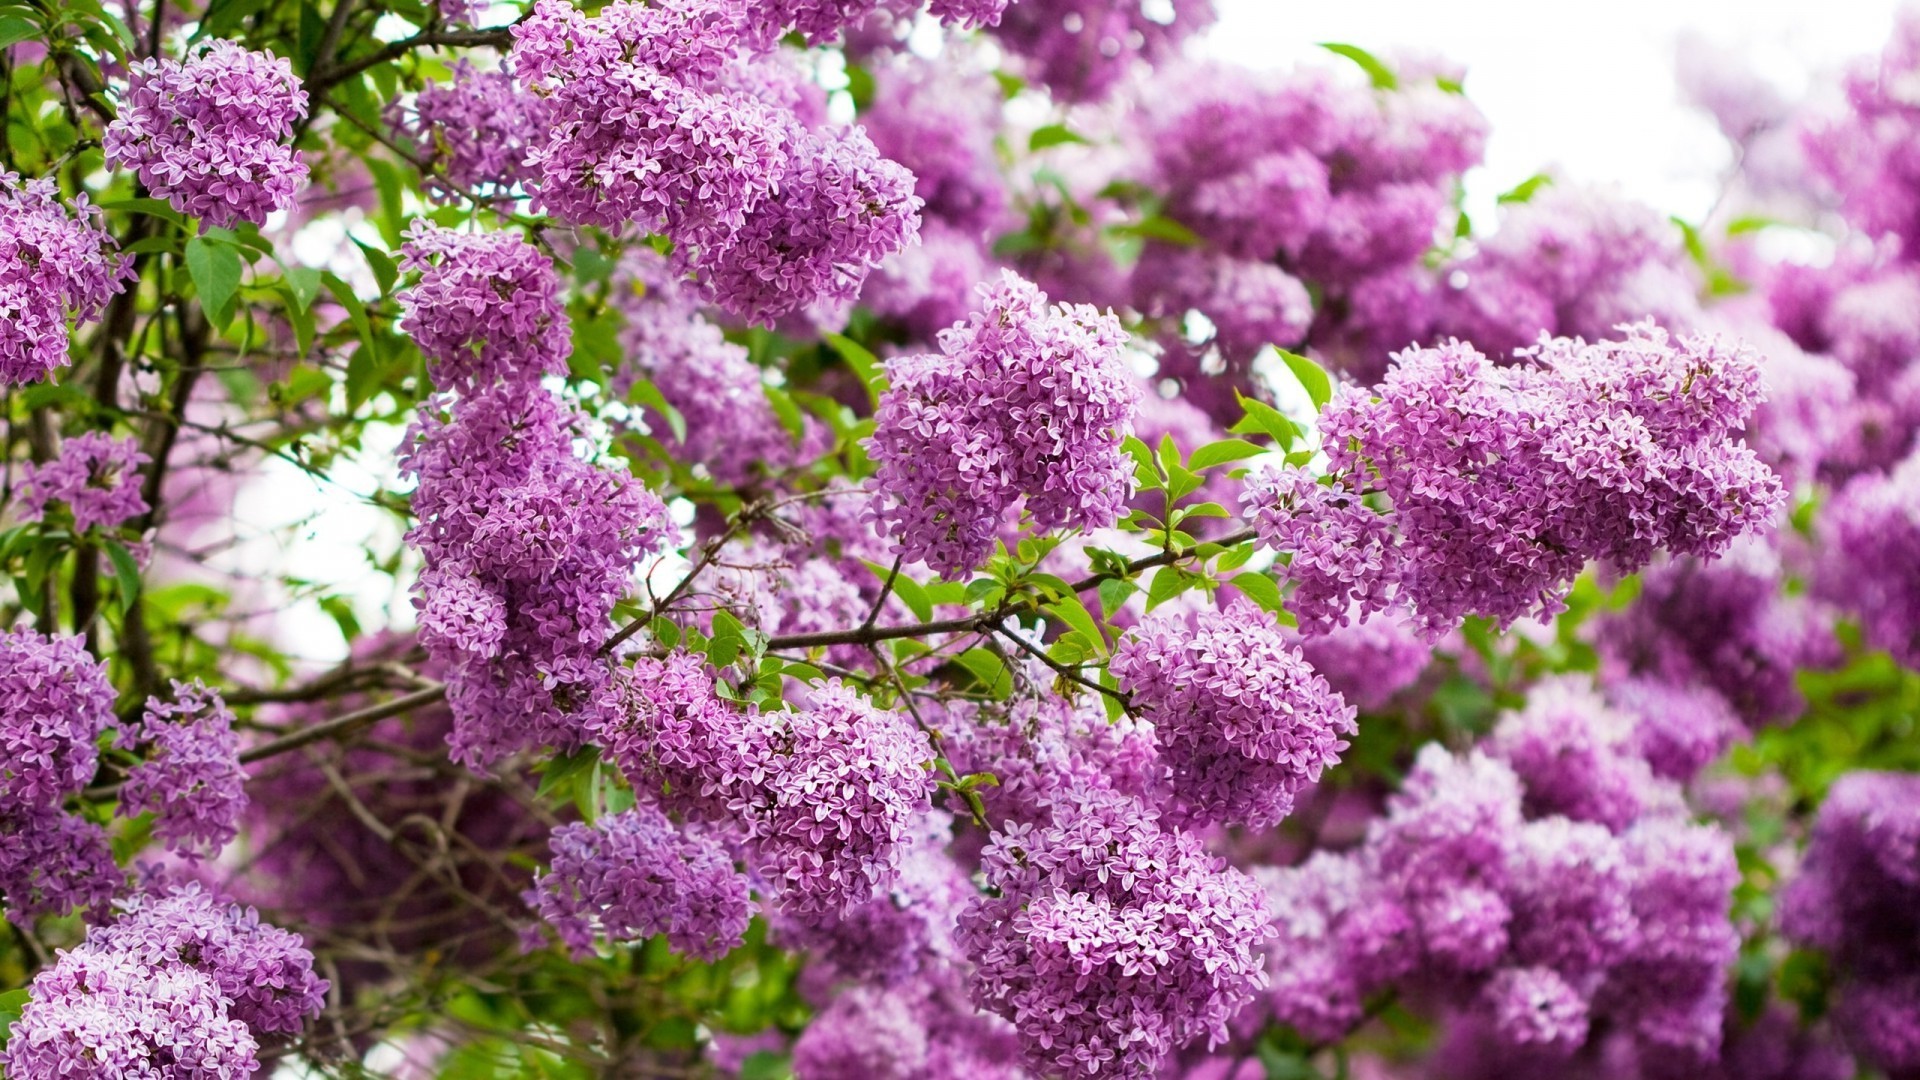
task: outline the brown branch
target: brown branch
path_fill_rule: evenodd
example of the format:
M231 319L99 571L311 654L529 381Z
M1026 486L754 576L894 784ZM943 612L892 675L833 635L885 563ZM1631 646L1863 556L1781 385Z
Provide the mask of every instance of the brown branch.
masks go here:
M376 66L399 58L417 49L441 47L489 47L502 49L510 47L513 41L510 27L480 30L461 30L429 29L402 40L390 43L373 53L341 64L320 69L309 75L305 85L311 100L318 101L327 90L341 82Z

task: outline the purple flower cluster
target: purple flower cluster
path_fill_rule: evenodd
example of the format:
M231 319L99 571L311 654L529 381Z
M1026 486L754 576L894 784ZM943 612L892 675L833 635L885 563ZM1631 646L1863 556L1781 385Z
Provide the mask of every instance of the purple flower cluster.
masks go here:
M1120 353L1127 339L1115 318L1084 305L1048 305L1045 294L1008 270L999 282L980 286L982 306L967 322L941 333L941 354L900 357L887 364L891 387L882 399L868 450L876 466L874 516L905 558L955 576L982 565L990 553L1001 518L1021 497L1039 529L1105 527L1115 521L1132 487L1130 465L1120 449L1141 394Z
M190 684L175 683L173 703L150 697L140 727L120 734L121 744L146 747L142 761L130 770L121 794L119 813L126 816L151 810L155 815L154 832L171 851L217 853L237 834L239 820L247 805L246 773L239 761L239 740L232 728L234 717L219 695L197 682Z
M424 160L425 190L431 197L446 200L469 196L485 200L516 198L530 176L525 162L529 149L545 139L548 125L547 102L518 86L508 65L494 71L478 71L465 59L455 62L451 82L431 84L419 92L409 108L392 107L388 113L393 126L416 143Z
M79 195L69 206L60 199L57 184L51 178L23 181L14 173L0 171L0 324L0 385L19 386L37 382L68 363L68 317L84 322L97 318L110 297L122 290L130 274L129 259L117 254L100 212Z
M1001 123L1001 95L984 73L966 73L952 64L937 64L908 55L876 69L873 102L859 117L877 150L913 173L915 194L922 200L926 224L939 223L975 240L1004 223L1007 197L994 143Z
M0 883L9 917L22 920L41 914L62 914L76 907L101 910L123 881L100 826L64 810L65 799L80 792L96 775L99 738L115 728L115 692L102 666L78 637L46 637L23 627L0 637Z
M261 923L253 910L221 902L194 884L161 895L139 895L123 904L118 921L90 929L84 943L35 976L28 1001L1 1056L8 1076L37 1080L147 1076L221 1080L248 1075L259 1068L255 1054L264 1039L294 1035L322 1008L328 983L312 974L312 958L298 935Z
M563 373L571 346L571 329L550 259L520 236L510 232L460 233L416 222L402 251L402 267L422 272L419 281L402 296L403 329L418 345L429 363L429 374L441 389L467 391L485 388L497 382L528 386L544 375Z
M717 959L741 943L750 917L749 883L723 845L711 835L673 824L657 807L644 803L591 824L575 823L555 829L551 838L552 863L525 898L578 956L591 955L596 934L615 941L632 941L663 934L678 953L709 960Z
M291 146L295 125L307 115L307 96L286 58L248 50L231 41L217 39L197 46L184 63L158 58L134 62L116 117L108 126L101 142L109 164L132 169L149 192L208 225L231 227L243 222L264 223L270 213L288 208L307 177L307 167Z
M1631 607L1596 620L1593 636L1610 679L1636 677L1721 696L1748 724L1791 721L1805 709L1796 681L1797 670L1836 659L1827 613L1803 597L1787 595L1779 556L1755 537L1743 537L1719 560L1675 559L1652 565L1641 574L1641 592ZM1840 551L1859 552L1858 545L1842 545Z
M1808 165L1837 193L1847 218L1871 235L1896 235L1907 252L1920 251L1920 165L1911 151L1920 126L1908 87L1920 67L1920 16L1905 10L1897 15L1893 37L1879 57L1861 64L1845 79L1846 106L1806 123L1802 139Z
M1639 569L1660 549L1711 558L1739 535L1771 521L1785 499L1779 480L1733 435L1762 396L1757 363L1751 352L1697 337L1674 344L1658 328L1639 326L1618 343L1553 340L1529 351L1525 366L1501 368L1463 342L1403 352L1373 396L1343 386L1319 418L1335 486L1318 495L1300 474L1273 473L1250 486L1256 519L1276 550L1291 557L1285 572L1307 588L1302 619L1321 625L1357 602L1365 612L1390 593L1435 636L1472 614L1501 621L1557 612L1563 591L1589 560L1603 560L1625 573ZM1385 498L1391 533L1363 520L1358 485Z
M805 708L783 712L761 712L748 717L722 780L730 789L729 811L746 827L747 845L763 878L773 885L783 910L802 916L842 912L885 891L897 877L900 858L910 843L915 817L926 809L932 785L928 769L935 756L925 735L903 713L878 710L862 695L834 680L813 688Z
M1294 587L1288 603L1304 634L1318 635L1346 625L1350 617L1388 610L1400 555L1392 519L1368 506L1356 475L1336 475L1323 482L1304 466L1283 465L1257 467L1246 479L1242 496L1261 544L1284 555L1275 568L1280 578Z
M1397 694L1416 683L1434 656L1432 647L1416 629L1390 614L1380 614L1303 639L1299 645L1303 658L1326 680L1332 690L1360 711L1383 709Z
M1028 1067L1040 1074L1152 1076L1169 1052L1199 1037L1225 1040L1227 1020L1265 984L1258 952L1268 916L1255 882L1211 855L1191 833L1163 828L1156 814L1138 800L1107 788L1061 791L1051 800L1048 820L1035 825L1009 824L995 834L982 856L982 868L992 895L976 899L960 917L959 941L975 967L971 988L976 1003L1015 1025Z
M584 419L538 381L548 371L564 368L569 336L552 267L522 240L467 239L423 229L415 233L408 256L424 265L421 283L403 298L408 323L441 377L459 389L423 402L402 454L402 473L418 482L412 508L418 523L407 538L427 564L415 589L423 643L445 668L456 721L452 737L456 758L484 769L506 754L528 745L578 746L594 719L613 707L612 663L601 655L613 606L625 594L638 560L664 543L672 528L661 502L623 470L598 466L575 451Z
M1801 870L1780 896L1779 920L1783 932L1793 940L1827 952L1838 981L1834 1015L1853 1050L1864 1060L1897 1077L1920 1068L1920 776L1858 771L1838 780L1819 810Z
M23 518L41 521L50 502L64 503L70 508L75 529L81 533L96 527L112 529L150 509L142 493L140 468L150 460L131 438L117 440L103 432L93 431L70 438L62 444L59 457L51 462L27 465L23 471Z
M571 222L615 226L632 221L674 240L676 264L693 271L712 300L749 321L766 323L816 304L850 303L870 269L914 240L918 221L911 174L878 154L860 130L813 130L796 111L789 78L740 72L735 55L751 31L738 0L681 0L660 6L617 0L589 18L564 0L542 0L514 29L516 70L548 105L551 130L527 158L537 205Z
M1344 854L1321 853L1297 868L1267 871L1265 880L1280 937L1272 952L1272 1015L1314 1040L1339 1039L1361 1019L1365 1001L1386 988L1438 990L1487 1026L1498 1051L1518 1073L1549 1070L1582 1048L1595 1029L1624 1032L1643 1066L1658 1071L1715 1061L1728 994L1723 979L1740 943L1727 914L1738 875L1730 838L1666 812L1613 820L1618 830L1556 814L1529 819L1523 806L1552 805L1563 794L1550 786L1570 777L1593 791L1577 764L1542 768L1530 746L1515 746L1516 756L1538 775L1526 778L1478 751L1461 758L1429 745L1360 850Z
M785 913L804 919L837 915L889 890L931 792L932 747L906 715L875 709L866 698L835 680L811 687L805 707L781 711L750 710L718 699L711 678L697 658L677 652L663 660L638 658L613 715L593 733L638 792L687 817L739 829L746 855Z
M1561 815L1575 821L1594 822L1619 832L1674 795L1658 781L1636 741L1639 729L1632 714L1611 709L1591 685L1581 678L1561 677L1539 683L1530 691L1525 708L1504 715L1484 744L1487 754L1508 764L1526 788L1525 808L1531 816Z
M1020 1046L1012 1030L996 1016L976 1012L952 979L926 979L887 988L858 983L846 989L814 1017L792 1048L795 1080L837 1080L854 1077L870 1080L1029 1080L1031 1075L1020 1067Z
M1157 802L1166 794L1166 768L1159 758L1152 729L1128 717L1110 722L1100 701L1085 699L1071 701L1050 693L1018 698L1002 707L986 707L963 701L947 702L938 723L943 733L942 746L958 773L991 773L999 784L979 791L990 822L1035 825L1049 820L1051 800L1065 792L1102 786L1145 801Z
M1920 665L1920 448L1890 471L1864 474L1848 482L1821 515L1819 527L1823 544L1815 581L1817 592L1859 618L1868 643L1887 650L1908 665Z
M637 375L644 375L684 420L686 437L676 449L676 457L691 465L704 465L713 479L737 488L803 463L806 448L796 444L766 398L762 374L744 347L726 340L720 329L699 313L695 299L676 279L666 261L648 249L628 255L626 271L616 280L615 300L626 322L619 339L628 364L615 373L612 388L625 396ZM666 422L649 414L656 438L667 438Z
M1094 101L1110 94L1140 62L1156 63L1175 52L1184 39L1209 27L1216 17L1212 0L1175 0L1169 5L1155 5L1144 0L1023 0L1005 4L994 35L1005 48L1025 61L1025 70L1062 102Z
M1152 724L1161 757L1171 771L1171 824L1235 824L1267 829L1290 814L1297 792L1318 781L1322 770L1337 763L1355 729L1354 712L1313 669L1265 612L1244 601L1226 610L1185 617L1163 612L1130 629L1115 648L1109 669L1141 718Z

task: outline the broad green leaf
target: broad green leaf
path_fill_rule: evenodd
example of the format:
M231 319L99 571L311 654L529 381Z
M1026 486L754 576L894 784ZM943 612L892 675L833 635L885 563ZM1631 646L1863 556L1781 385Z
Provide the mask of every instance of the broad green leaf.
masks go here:
M877 407L881 396L889 387L883 366L871 351L852 339L837 333L823 335L841 358L852 367L868 390L871 401Z
M1186 571L1174 566L1163 566L1156 571L1149 588L1147 610L1151 612L1161 604L1185 592L1196 579Z
M119 542L109 542L106 549L115 573L116 586L122 612L126 611L140 592L141 578L139 567L130 552Z
M1327 373L1319 364L1307 357L1282 349L1276 350L1311 398L1316 411L1325 407L1332 395L1332 383Z
M1551 175L1538 172L1506 192L1497 196L1498 204L1527 203L1542 189L1552 185L1554 181Z
M1236 390L1236 396L1246 415L1228 430L1235 435L1250 435L1265 434L1274 439L1282 451L1290 449L1299 430L1299 425L1266 403L1240 394Z
M892 592L923 622L932 619L933 603L927 591L906 573L899 573L892 576ZM861 561L884 587L889 577L891 567L872 561Z
M651 381L643 376L636 376L628 395L630 401L644 405L652 410L665 420L676 441L684 443L686 438L686 423L682 414L670 404Z
M1078 134L1063 124L1050 124L1035 130L1029 138L1029 151L1036 152L1054 146L1066 144L1089 144L1089 140Z
M1047 605L1045 609L1065 622L1074 630L1085 636L1092 647L1104 654L1106 641L1097 623L1077 595L1070 593Z
M1208 444L1194 451L1187 464L1188 469L1198 472L1223 464L1248 458L1267 452L1267 448L1238 439L1227 439Z
M1110 620L1128 598L1138 591L1138 586L1124 579L1114 578L1103 581L1097 588L1101 602L1103 617Z
M970 672L985 694L997 700L1006 698L1012 692L1012 674L1004 660L998 655L984 648L974 648L961 653L955 660Z
M231 318L233 301L243 274L243 265L238 253L232 246L197 236L186 243L185 260L203 307L211 321L223 327Z
M0 17L0 49L41 35L41 29L33 23L23 18L12 16Z
M1277 613L1283 609L1283 601L1278 587L1272 579L1263 573L1249 571L1240 573L1226 580L1226 584L1234 588L1266 611Z

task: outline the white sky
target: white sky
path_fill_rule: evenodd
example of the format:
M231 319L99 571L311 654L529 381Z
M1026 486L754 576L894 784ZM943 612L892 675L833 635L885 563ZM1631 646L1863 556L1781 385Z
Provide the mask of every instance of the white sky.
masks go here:
M1609 0L1605 3L1526 0L1335 0L1214 0L1221 16L1206 45L1212 54L1252 66L1281 66L1316 57L1337 60L1316 47L1317 42L1346 42L1383 56L1406 49L1439 54L1467 66L1466 91L1492 121L1487 166L1468 175L1469 210L1479 223L1497 195L1552 165L1579 182L1618 184L1628 195L1695 221L1711 206L1728 154L1709 118L1682 105L1673 76L1677 44L1689 32L1740 51L1796 99L1814 74L1838 69L1854 57L1878 52L1888 37L1898 0Z

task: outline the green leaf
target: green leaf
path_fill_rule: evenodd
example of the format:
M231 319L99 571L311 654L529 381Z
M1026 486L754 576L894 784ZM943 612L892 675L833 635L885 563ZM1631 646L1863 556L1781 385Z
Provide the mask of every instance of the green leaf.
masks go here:
M570 800L574 784L584 778L589 778L600 760L598 748L586 747L571 754L558 756L547 762L541 770L541 780L536 793L541 798L556 796Z
M868 390L871 401L877 407L881 396L888 388L889 384L882 365L872 352L857 342L841 334L828 333L825 338L841 358L854 370Z
M354 243L362 252L368 263L383 294L390 293L398 276L398 267L390 255L355 238Z
M783 388L769 384L763 384L762 389L775 415L794 443L798 444L805 435L805 427L803 414L790 395Z
M1182 247L1194 247L1202 244L1202 239L1188 227L1173 219L1155 214L1139 220L1110 227L1107 231L1108 235L1118 237L1133 237L1160 241Z
M997 700L1006 698L1012 691L1012 674L1005 662L1000 656L986 649L977 647L966 651L955 658L957 662L970 672L984 693Z
M50 407L59 407L81 415L90 411L95 402L91 394L77 386L69 384L43 384L30 387L22 393L22 403L30 411L36 411Z
M0 17L0 49L42 35L39 27L25 19L12 16Z
M1276 350L1311 398L1316 411L1323 409L1331 397L1332 383L1326 371L1316 362L1306 357L1286 350Z
M1241 460L1267 452L1267 448L1238 439L1227 439L1208 444L1194 451L1187 464L1188 468L1197 472L1230 462Z
M139 594L141 586L141 576L139 568L131 553L119 542L109 542L106 549L114 570L121 611L125 612Z
M187 219L164 200L152 198L126 198L100 201L97 205L102 209L109 211L129 211L160 218L180 227L186 227Z
M196 237L186 242L185 259L205 312L215 324L223 326L231 319L233 301L243 273L243 266L238 253L233 247L202 237Z
M1050 124L1035 130L1029 138L1029 151L1035 152L1054 146L1066 144L1075 144L1090 145L1089 141L1063 124Z
M1138 586L1127 580L1115 578L1102 581L1098 588L1103 617L1109 620L1132 595L1138 591Z
M1097 623L1077 595L1070 593L1045 606L1045 610L1058 617L1073 629L1086 637L1090 645L1104 655L1106 643Z
M1226 580L1225 584L1231 586L1266 611L1276 613L1283 609L1283 601L1278 587L1272 579L1263 573L1255 572L1243 572Z
M297 309L303 312L307 311L318 294L322 284L322 272L315 268L301 265L283 266L283 274L289 295Z
M1193 575L1180 568L1172 566L1163 566L1156 571L1149 588L1147 610L1150 612L1161 604L1187 591L1195 579Z
M1257 399L1240 394L1236 390L1236 395L1246 415L1228 430L1235 435L1251 435L1264 434L1274 439L1282 451L1290 449L1300 426L1271 406Z
M1545 173L1537 173L1508 191L1497 196L1497 203L1502 204L1519 203L1523 204L1529 202L1538 191L1553 184L1552 176Z
M928 621L932 618L933 603L928 591L903 572L892 576L892 592L903 601L920 621ZM861 560L880 583L885 586L891 570L889 566L867 560Z
M1394 90L1398 88L1399 82L1397 75L1383 62L1365 50L1351 44L1321 42L1320 47L1354 62L1366 72L1375 88L1385 90Z
M686 423L682 414L668 402L653 383L643 376L636 376L628 395L630 401L647 406L664 419L676 440L684 444L686 437Z
M1141 491L1163 490L1164 480L1153 452L1145 443L1135 436L1129 435L1123 442L1123 449L1135 462L1136 483Z

